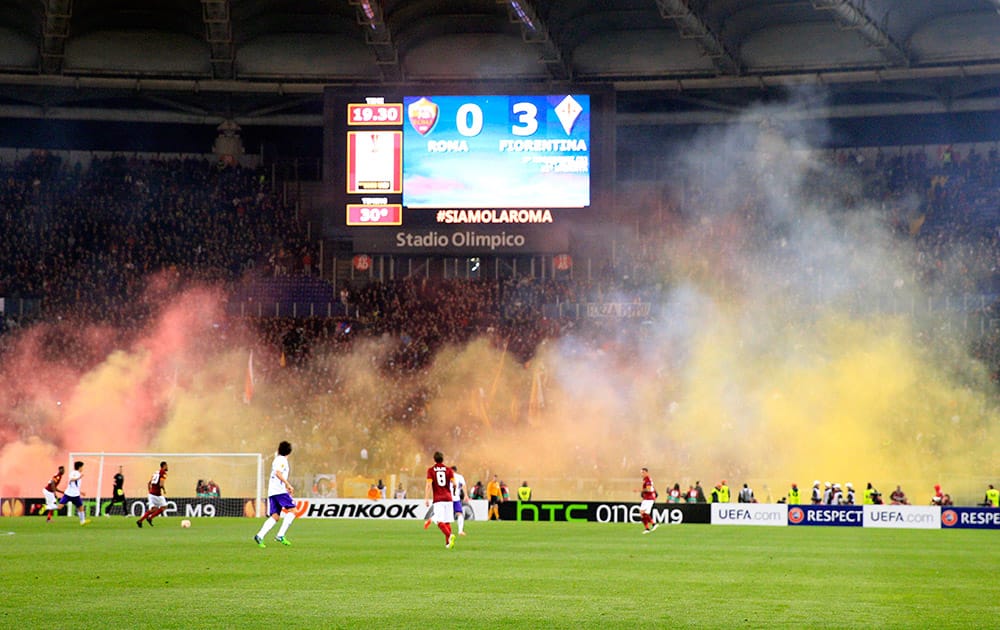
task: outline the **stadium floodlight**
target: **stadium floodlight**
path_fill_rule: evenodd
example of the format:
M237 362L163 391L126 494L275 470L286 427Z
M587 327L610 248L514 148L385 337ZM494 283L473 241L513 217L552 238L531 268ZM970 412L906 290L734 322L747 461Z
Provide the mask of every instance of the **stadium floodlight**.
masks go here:
M87 452L75 451L69 453L67 470L73 470L74 461L85 462L83 487L88 494L85 501L94 499L93 516L99 516L102 505L110 501L112 480L118 466L122 466L125 479L124 489L130 512L138 516L139 504L145 504L147 495L147 483L162 461L168 462L169 470L166 483L166 495L185 516L254 516L262 513L263 457L260 453ZM199 482L213 480L221 491L221 496L198 495ZM192 511L188 506L194 502L194 508L200 509L199 502L206 504L207 512ZM183 511L177 503L185 503Z
M529 30L533 31L537 30L534 19L532 18L533 12L530 7L526 8L517 0L509 0L509 5L520 22L524 24Z
M370 21L374 20L376 15L375 10L370 1L371 0L361 0L360 5L364 13L369 20Z

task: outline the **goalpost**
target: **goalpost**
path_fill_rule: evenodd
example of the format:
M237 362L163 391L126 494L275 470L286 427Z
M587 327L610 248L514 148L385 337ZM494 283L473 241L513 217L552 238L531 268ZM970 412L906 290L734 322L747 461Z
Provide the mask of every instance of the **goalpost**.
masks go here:
M123 487L126 500L125 514L138 518L145 510L148 492L147 483L160 466L161 461L167 461L168 473L165 485L168 508L166 515L190 517L246 516L253 517L262 513L263 459L261 453L145 453L123 452L69 452L67 471L73 471L75 461L84 461L82 490L87 513L96 516L104 514L112 499L114 477L120 466L124 479ZM123 514L120 506L115 505L113 515Z

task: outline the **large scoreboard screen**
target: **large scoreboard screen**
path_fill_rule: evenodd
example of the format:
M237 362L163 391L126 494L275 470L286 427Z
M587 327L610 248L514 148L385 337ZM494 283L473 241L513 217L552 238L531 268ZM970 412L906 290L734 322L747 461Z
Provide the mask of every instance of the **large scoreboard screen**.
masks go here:
M405 118L403 126L403 205L408 208L580 208L590 206L590 98L585 93L535 96L408 96L403 99Z
M332 209L326 232L372 235L378 227L419 228L471 225L547 224L602 212L612 190L614 157L613 90L602 88L537 93L513 89L485 93L374 88L368 93L330 88L326 92L324 176Z

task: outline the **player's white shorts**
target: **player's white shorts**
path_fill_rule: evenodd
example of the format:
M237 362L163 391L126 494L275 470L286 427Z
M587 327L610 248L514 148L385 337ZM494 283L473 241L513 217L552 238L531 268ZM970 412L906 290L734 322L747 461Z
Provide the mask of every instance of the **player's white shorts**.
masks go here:
M55 494L47 489L43 489L43 493L45 500L45 505L47 510L53 510L58 508L59 506L58 500Z
M644 512L650 515L654 504L654 499L643 499L640 504L640 512Z
M452 501L433 502L433 514L431 520L436 523L448 523L452 522L454 513L453 505Z
M167 507L167 501L165 497L161 495L155 495L149 494L147 499L148 505L150 509L162 507Z

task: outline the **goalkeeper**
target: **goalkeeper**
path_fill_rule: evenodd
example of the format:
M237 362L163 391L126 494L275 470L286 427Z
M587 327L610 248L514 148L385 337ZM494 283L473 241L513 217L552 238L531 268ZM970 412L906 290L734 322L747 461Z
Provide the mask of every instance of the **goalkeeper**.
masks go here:
M112 499L108 504L104 511L104 516L110 516L110 512L112 507L117 504L121 505L123 516L128 516L128 511L123 488L124 484L123 467L119 465L118 471L113 478L113 482Z

